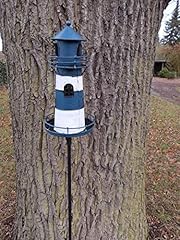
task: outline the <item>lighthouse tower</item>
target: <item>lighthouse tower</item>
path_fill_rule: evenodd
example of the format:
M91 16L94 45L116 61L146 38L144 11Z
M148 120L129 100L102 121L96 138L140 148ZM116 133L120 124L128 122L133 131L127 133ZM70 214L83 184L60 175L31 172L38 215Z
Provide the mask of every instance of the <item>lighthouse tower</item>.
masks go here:
M67 21L65 28L61 31L56 34L52 39L55 42L56 56L53 57L52 63L55 68L56 74L55 109L54 126L54 130L59 133L69 134L73 134L78 133L84 130L85 128L84 100L83 83L82 71L86 64L86 59L84 55L83 57L82 44L83 38L71 27L71 23Z

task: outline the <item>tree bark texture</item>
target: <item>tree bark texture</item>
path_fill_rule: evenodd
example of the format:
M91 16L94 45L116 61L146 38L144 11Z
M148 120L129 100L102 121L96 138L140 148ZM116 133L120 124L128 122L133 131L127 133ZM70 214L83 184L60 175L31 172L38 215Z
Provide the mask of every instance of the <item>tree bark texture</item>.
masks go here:
M88 112L96 116L96 125L92 135L73 140L72 166L73 188L73 240L144 240L147 236L145 209L144 176L145 142L147 130L150 88L154 56L155 45L163 11L169 1L162 0L95 0L56 0L1 0L0 4L1 24L4 51L7 56L11 110L15 151L15 156L17 163L17 214L15 230L15 240L58 240L67 239L67 165L65 140L49 136L44 132L43 120L45 116L54 111L54 74L48 66L47 57L53 53L53 46L49 38L64 25L66 20L70 19L77 30L88 39L86 46L89 57L89 66L86 72L84 81L86 96L86 107Z

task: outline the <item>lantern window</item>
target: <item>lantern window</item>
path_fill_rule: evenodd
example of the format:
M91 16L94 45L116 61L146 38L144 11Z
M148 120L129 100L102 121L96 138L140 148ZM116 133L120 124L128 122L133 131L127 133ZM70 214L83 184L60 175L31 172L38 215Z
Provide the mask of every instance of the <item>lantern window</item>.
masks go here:
M77 56L82 56L82 45L80 43L78 46L77 52Z

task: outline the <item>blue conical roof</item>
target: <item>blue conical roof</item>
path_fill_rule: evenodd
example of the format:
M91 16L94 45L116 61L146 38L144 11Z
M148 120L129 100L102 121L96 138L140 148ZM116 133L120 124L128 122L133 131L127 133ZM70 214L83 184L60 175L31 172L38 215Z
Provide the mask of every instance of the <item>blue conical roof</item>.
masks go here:
M83 39L81 35L75 31L74 30L71 26L71 22L69 21L67 21L66 25L63 30L57 33L52 39L53 40L64 40L85 41L85 39Z

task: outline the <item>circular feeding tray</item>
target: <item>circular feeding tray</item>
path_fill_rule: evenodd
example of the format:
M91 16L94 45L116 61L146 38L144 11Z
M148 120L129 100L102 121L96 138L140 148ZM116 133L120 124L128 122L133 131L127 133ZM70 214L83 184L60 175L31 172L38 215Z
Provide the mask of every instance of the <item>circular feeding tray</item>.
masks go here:
M91 132L93 128L95 123L95 119L92 115L86 114L85 119L85 126L78 128L70 128L58 127L54 125L54 116L52 113L45 118L45 129L49 134L60 137L64 137L68 138L75 137L80 137L85 135ZM78 132L76 133L70 133L72 132Z

